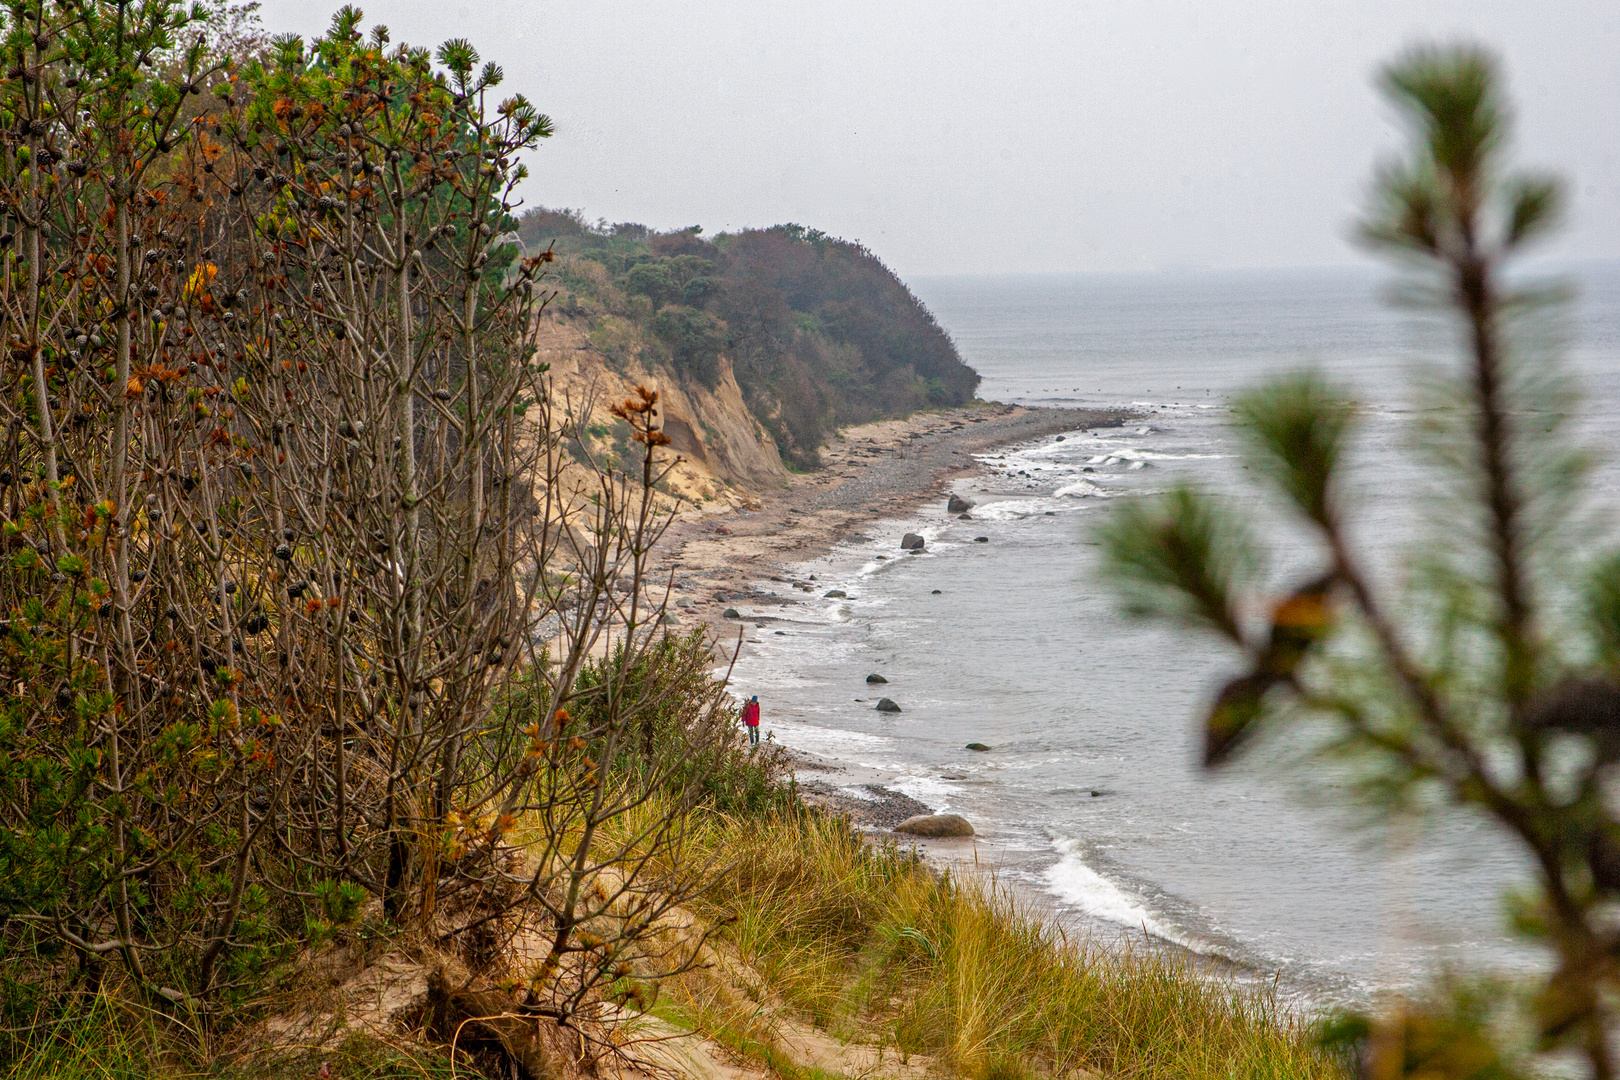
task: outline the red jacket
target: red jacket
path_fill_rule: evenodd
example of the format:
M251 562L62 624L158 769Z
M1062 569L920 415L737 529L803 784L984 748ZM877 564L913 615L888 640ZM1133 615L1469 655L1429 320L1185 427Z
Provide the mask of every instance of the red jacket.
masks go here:
M754 701L750 701L744 704L742 714L742 719L744 724L751 727L759 725L760 719L760 708L758 703Z

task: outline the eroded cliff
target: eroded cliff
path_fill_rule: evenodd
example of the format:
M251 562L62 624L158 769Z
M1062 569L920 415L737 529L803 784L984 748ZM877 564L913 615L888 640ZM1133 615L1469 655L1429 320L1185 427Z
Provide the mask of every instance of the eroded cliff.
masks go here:
M636 450L628 442L629 427L610 414L611 405L631 395L638 384L659 391L659 421L679 459L660 488L679 502L682 513L718 509L730 510L753 503L756 495L785 487L789 475L772 438L748 410L728 359L721 356L719 377L713 390L690 379L682 379L664 363L647 364L640 356L651 350L628 349L629 358L615 361L592 344L585 320L548 312L541 318L536 361L550 364L554 396L570 413L584 420L584 437L576 450L606 462L621 462Z

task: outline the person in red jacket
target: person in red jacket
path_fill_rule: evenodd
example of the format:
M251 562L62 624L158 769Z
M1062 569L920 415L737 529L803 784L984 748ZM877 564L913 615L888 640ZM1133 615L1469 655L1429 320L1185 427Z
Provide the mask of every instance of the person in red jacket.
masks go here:
M756 694L744 704L742 712L742 720L747 729L751 745L757 745L759 740L760 708Z

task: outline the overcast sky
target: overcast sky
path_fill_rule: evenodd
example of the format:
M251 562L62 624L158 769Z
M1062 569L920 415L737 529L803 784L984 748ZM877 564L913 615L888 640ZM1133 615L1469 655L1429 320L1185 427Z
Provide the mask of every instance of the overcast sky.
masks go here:
M1336 264L1363 258L1346 239L1376 158L1400 144L1393 117L1370 85L1374 68L1412 40L1470 37L1502 54L1518 111L1518 158L1568 177L1573 211L1552 254L1580 258L1620 256L1620 3L1615 0L1070 0L1066 2L782 2L371 0L365 15L416 45L464 35L507 72L506 90L523 92L556 122L557 134L530 159L529 204L583 208L589 217L713 231L794 221L866 243L902 275ZM325 28L336 0L266 0L263 14L270 29L313 34Z

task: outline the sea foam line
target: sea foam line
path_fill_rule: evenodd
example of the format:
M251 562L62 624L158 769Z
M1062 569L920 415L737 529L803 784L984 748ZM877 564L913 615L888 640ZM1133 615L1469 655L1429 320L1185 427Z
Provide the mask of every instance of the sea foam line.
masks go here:
M1116 884L1087 865L1080 854L1080 845L1072 839L1060 838L1053 841L1060 854L1059 861L1044 872L1049 893L1088 916L1134 929L1140 929L1151 935L1204 955L1223 955L1211 945L1197 940L1161 922L1139 901L1130 896Z

